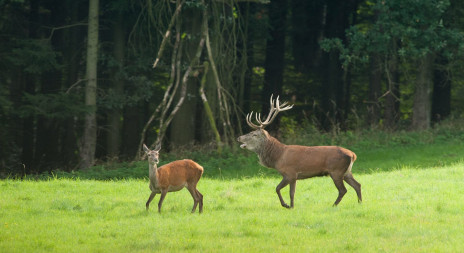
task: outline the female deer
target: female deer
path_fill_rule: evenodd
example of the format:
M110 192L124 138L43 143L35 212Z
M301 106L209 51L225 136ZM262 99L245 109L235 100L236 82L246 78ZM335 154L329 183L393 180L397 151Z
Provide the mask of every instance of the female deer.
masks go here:
M154 150L150 150L144 143L143 148L148 157L149 167L149 179L150 181L149 186L151 191L152 191L146 204L146 209L149 210L149 205L157 193L162 193L158 205L158 212L161 212L161 207L167 192L176 192L186 187L194 199L194 203L192 213L194 213L198 204L199 204L199 213L202 213L203 205L203 195L195 188L203 173L203 167L193 161L188 159L174 161L158 168L157 165L159 161L159 152L161 148L160 144L157 145Z

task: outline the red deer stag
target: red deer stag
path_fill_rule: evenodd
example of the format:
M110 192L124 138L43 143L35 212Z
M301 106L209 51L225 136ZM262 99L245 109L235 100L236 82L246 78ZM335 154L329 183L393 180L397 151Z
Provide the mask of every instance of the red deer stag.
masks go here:
M343 181L347 182L350 186L354 188L358 197L358 202L362 202L361 185L354 178L351 171L353 163L356 159L356 154L348 149L336 146L310 146L286 145L280 142L269 134L264 128L272 122L279 112L291 109L293 105L287 105L287 102L280 104L279 97L274 101L271 95L270 104L271 108L267 118L263 121L260 114L255 114L255 118L259 125L252 123L252 112L246 115L246 120L249 126L256 130L242 136L238 137L238 141L242 143L240 147L255 152L258 156L260 162L263 166L276 169L284 178L276 187L276 192L283 207L290 208L294 208L294 195L297 180L320 176L330 175L339 192L338 197L334 203L334 206L338 205L347 191ZM290 183L290 197L291 203L289 207L285 202L282 197L280 190Z
M158 168L157 165L159 161L159 152L161 148L160 144L157 145L154 150L150 150L144 143L143 148L148 157L149 167L149 181L150 179L149 187L152 192L149 197L148 201L146 203L146 209L149 210L149 205L157 193L162 193L158 205L158 212L161 212L161 207L167 192L176 192L186 187L194 199L194 203L192 213L194 213L198 204L199 204L199 213L202 213L203 205L203 195L195 188L203 173L203 167L193 161L188 159L174 161Z

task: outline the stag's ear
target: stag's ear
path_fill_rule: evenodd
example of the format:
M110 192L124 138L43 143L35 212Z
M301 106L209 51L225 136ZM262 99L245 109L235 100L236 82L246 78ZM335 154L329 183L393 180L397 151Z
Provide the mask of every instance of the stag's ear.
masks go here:
M158 143L155 148L154 150L156 151L160 151L161 147L161 143Z
M147 153L150 151L146 145L144 143L143 145L143 150Z
M267 138L269 138L269 133L265 130L262 128L260 128L260 132Z

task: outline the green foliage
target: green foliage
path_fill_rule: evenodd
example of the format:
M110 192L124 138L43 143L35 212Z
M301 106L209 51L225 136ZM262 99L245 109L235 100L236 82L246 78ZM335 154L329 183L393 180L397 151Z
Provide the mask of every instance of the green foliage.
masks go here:
M8 62L14 66L21 67L24 72L31 74L38 74L53 70L59 69L62 67L58 60L60 53L54 50L48 40L24 39L14 39L9 43L15 46L11 50L5 58Z
M139 55L132 52L128 52L126 62L123 66L115 59L113 55L106 52L101 53L100 59L101 71L102 74L111 78L111 82L101 82L98 102L98 107L105 110L110 109L122 109L128 106L135 106L145 102L156 101L160 101L169 80L169 74L166 72L154 72L151 66L152 57L148 56L155 53L146 51ZM115 88L115 81L121 81L125 84L121 91Z
M0 118L2 118L9 114L12 104L11 100L8 97L8 91L5 89L0 89Z
M290 120L283 117L281 122L282 124L282 138L284 142L288 143L304 145L339 145L363 150L379 148L394 148L404 145L423 145L457 143L464 141L464 130L462 120L448 120L435 125L433 128L423 131L411 131L401 130L393 132L377 129L369 129L367 128L351 131L326 132L318 130L315 126L306 123L298 125L295 121Z
M376 54L381 55L387 59L393 54L397 54L408 60L421 58L430 53L440 53L451 59L455 59L457 53L462 53L463 41L463 33L456 28L449 26L443 22L446 12L450 6L449 1L426 0L424 1L409 1L395 0L389 1L377 0L374 5L367 6L368 10L363 10L370 14L375 22L361 23L351 27L346 31L347 41L344 45L336 38L324 40L321 45L324 50L328 51L333 50L337 50L341 52L340 58L345 65L353 64L357 62L365 63L372 54ZM396 41L400 42L400 47L395 46Z
M50 94L31 94L25 93L23 99L23 103L17 110L17 114L22 117L42 116L51 119L63 119L75 117L81 117L92 110L84 105L81 96L73 93L69 93L61 92L62 93Z

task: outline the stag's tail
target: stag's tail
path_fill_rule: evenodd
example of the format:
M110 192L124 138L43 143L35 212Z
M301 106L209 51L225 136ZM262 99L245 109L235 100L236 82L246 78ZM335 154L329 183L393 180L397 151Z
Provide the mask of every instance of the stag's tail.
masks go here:
M349 165L346 171L345 175L350 174L351 174L351 172L353 164L357 158L356 154L353 151L352 154L350 158L351 160Z

